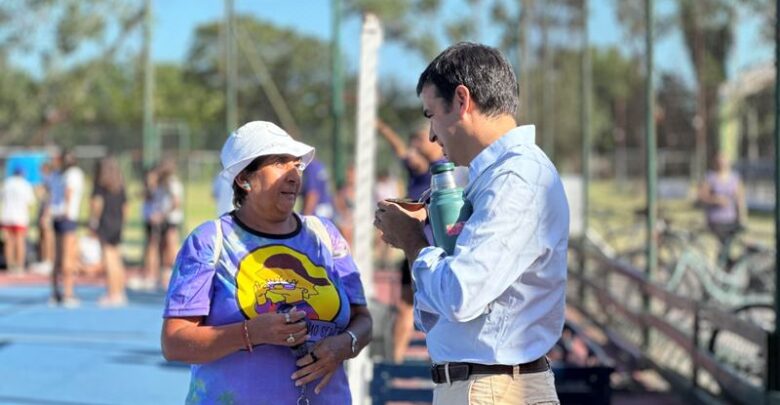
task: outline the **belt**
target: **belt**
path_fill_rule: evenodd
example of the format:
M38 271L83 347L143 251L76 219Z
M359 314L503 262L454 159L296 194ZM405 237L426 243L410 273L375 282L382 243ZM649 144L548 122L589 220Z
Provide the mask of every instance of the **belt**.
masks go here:
M516 373L520 374L537 373L549 370L549 364L545 356L538 359L527 363L515 365L488 365L473 363L448 363L437 365L433 365L431 369L431 374L433 382L437 384L468 380L471 375L486 375L505 374L512 375Z

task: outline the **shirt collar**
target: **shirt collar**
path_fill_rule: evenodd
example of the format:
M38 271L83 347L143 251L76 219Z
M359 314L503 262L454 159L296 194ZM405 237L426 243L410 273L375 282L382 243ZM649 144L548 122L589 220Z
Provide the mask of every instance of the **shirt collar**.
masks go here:
M510 149L518 145L526 145L535 143L535 125L524 125L512 129L479 153L469 164L469 174L470 184L483 172L492 165L503 155Z

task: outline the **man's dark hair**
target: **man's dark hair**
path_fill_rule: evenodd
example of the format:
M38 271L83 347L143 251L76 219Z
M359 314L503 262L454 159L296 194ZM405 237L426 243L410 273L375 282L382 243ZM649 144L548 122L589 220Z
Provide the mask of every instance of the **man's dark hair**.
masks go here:
M440 97L444 98L445 104L449 109L457 85L463 85L469 89L471 96L482 113L488 116L495 116L503 114L515 115L518 104L518 85L512 67L506 59L497 49L476 43L461 42L448 48L436 57L421 74L416 88L418 97L426 85L432 84Z

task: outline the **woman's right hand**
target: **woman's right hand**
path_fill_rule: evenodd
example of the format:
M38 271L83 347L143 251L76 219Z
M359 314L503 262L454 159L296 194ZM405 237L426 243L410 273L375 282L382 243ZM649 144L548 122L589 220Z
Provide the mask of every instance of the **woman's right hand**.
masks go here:
M254 318L248 321L247 326L251 340L253 345L264 344L269 344L292 347L304 343L309 337L305 320L306 312L304 311L295 310L287 313L274 313L270 312L261 314ZM289 315L289 324L287 321L287 315ZM294 339L288 340L291 335Z

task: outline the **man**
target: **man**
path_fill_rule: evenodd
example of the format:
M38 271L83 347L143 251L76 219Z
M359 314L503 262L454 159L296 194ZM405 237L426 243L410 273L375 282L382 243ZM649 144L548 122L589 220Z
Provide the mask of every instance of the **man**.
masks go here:
M424 210L409 212L392 203L379 202L374 224L382 231L387 242L403 250L411 264L415 293L415 319L426 333L427 346L433 362L434 404L509 403L558 403L553 376L545 356L560 337L564 319L567 250L569 221L567 200L555 167L535 144L533 125L517 127L514 117L517 106L517 83L511 66L497 50L478 44L460 43L447 49L433 60L419 78L417 92L423 103L423 113L431 122L430 138L442 145L446 157L457 165L469 165L469 181L463 196L474 210L458 237L453 255L447 256L442 248L428 246L423 232Z

